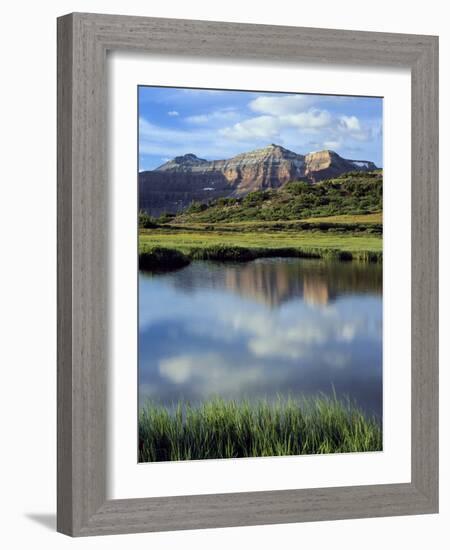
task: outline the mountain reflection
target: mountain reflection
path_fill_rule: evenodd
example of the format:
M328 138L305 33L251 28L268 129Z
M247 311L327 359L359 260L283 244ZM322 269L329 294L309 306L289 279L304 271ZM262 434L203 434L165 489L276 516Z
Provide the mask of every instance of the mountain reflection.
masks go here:
M195 262L185 269L168 274L151 276L162 277L177 289L189 293L207 289L226 290L266 305L271 308L277 308L282 304L296 298L303 299L309 306L323 306L335 300L338 296L350 293L382 295L382 265L372 265L367 270L367 265L355 262L325 262L320 260L302 259L284 259L282 263L276 258L265 258L246 263L227 264L211 262Z
M325 280L323 280L305 277L303 281L303 297L306 303L310 305L325 305L329 302L330 298L329 288Z

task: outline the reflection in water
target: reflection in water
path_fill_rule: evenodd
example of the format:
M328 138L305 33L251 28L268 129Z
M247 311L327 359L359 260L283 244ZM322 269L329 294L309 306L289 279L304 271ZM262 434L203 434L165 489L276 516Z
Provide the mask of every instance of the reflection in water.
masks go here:
M329 302L330 298L329 290L328 286L325 281L318 279L310 279L307 277L305 277L303 283L303 295L305 302L311 305L325 305Z
M208 289L228 290L238 294L245 298L255 300L275 308L297 296L311 304L325 304L340 294L361 293L370 293L381 296L382 286L382 267L378 264L367 264L352 262L327 262L319 260L268 258L246 263L227 264L216 262L195 262L185 269L157 276L162 277L172 286L186 292L193 292ZM141 272L141 278L156 277L150 273Z
M382 416L382 270L380 265L312 260L271 258L240 264L194 262L182 270L160 275L140 272L139 323L139 377L141 402L149 397L167 406L181 399L196 402L217 395L227 398L274 398L277 394L290 395L328 393L334 388L338 396L347 395L367 411Z

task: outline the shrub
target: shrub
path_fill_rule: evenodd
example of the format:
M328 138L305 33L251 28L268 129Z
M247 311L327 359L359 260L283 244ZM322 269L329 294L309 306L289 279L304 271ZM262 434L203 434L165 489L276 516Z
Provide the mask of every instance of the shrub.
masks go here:
M156 221L162 224L167 223L173 220L173 219L176 215L172 213L167 212L163 212Z
M152 228L154 228L158 227L158 223L157 223L155 218L151 216L145 211L141 210L142 211L139 211L138 217L139 227L147 229Z
M256 252L249 248L237 246L215 245L203 248L193 248L190 253L190 258L194 260L204 260L227 261L243 262L252 260L256 258Z
M209 204L193 203L186 211L186 221L215 222L224 221L269 220L286 220L320 216L377 212L382 210L382 191L383 187L381 174L354 172L354 173L323 181L316 184L310 184L303 181L290 182L277 189L268 189L251 192L241 198L230 197L217 199Z
M285 187L286 191L291 194L294 195L300 195L309 191L310 187L310 185L305 182L291 182L293 183L288 183Z
M147 249L141 250L139 254L139 269L153 271L165 271L182 268L190 263L190 259L184 254L178 250L161 247L155 247Z
M196 201L193 201L187 209L186 212L190 214L202 212L207 209L207 204Z

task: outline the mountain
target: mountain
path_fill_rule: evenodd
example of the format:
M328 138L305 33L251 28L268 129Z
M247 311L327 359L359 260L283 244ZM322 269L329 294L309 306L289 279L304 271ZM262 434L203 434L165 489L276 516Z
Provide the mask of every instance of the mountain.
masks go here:
M314 183L326 179L336 177L344 173L355 171L372 171L378 169L374 162L357 160L348 160L341 157L333 151L327 150L322 151L310 153L305 156L305 177L309 182Z
M303 181L313 183L351 171L369 171L377 169L375 164L369 161L347 160L341 157L337 153L328 150L301 155L273 143L266 147L237 155L229 159L208 161L190 153L176 157L152 171L147 171L139 173L139 208L153 215L159 215L164 211L177 213L196 201L205 202L222 197L241 197L252 191L276 188L293 181Z
M227 160L206 161L190 154L175 158L159 167L155 171L174 172L183 173L187 172L204 175L222 174L236 196L243 195L253 190L278 187L284 183L304 177L305 167L305 157L274 144L267 147L240 154Z
M209 164L207 160L199 158L194 154L190 153L182 156L178 156L162 165L155 170L160 171L171 171L182 172L195 171L199 167L206 164Z

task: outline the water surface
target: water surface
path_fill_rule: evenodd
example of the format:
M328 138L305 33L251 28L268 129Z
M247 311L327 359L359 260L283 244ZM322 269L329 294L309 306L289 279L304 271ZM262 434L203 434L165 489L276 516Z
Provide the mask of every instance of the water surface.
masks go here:
M139 273L139 395L141 405L148 398L157 403L169 406L181 400L195 404L215 396L231 399L274 399L278 394L295 396L337 392L338 397L348 396L367 412L382 417L382 269L380 265L351 262L328 262L320 260L282 258L270 258L235 264L198 261L178 271L163 274Z

